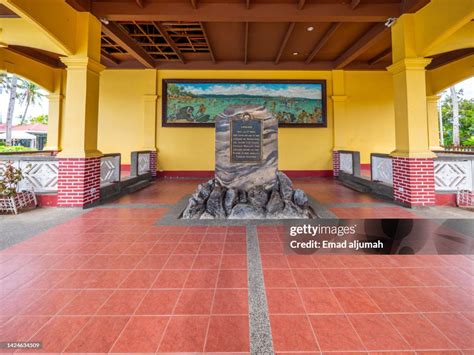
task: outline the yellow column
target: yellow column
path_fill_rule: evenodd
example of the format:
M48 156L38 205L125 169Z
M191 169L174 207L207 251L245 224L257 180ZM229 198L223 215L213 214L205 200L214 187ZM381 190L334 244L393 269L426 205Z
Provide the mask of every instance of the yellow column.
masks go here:
M387 69L393 74L394 94L395 122L396 149L392 154L393 156L415 158L424 158L435 157L430 148L427 125L427 106L425 76L425 68L430 63L430 59L420 58L405 58L393 64Z
M98 156L102 154L97 150L98 116L99 90L100 73L104 68L100 63L100 44L101 24L95 17L88 13L79 13L77 31L77 50L74 56L66 57L61 59L66 66L67 75L65 108L61 123L61 157L76 157L81 158Z
M334 145L333 150L336 151L345 149L346 147L345 141L343 133L343 128L347 118L346 111L346 103L347 97L345 94L344 70L333 70L332 73L333 90L333 94L331 98L333 105L333 126L334 124L333 133Z
M64 94L63 96L64 89L65 75L65 71L61 69L57 69L54 73L54 91L49 94L48 97L49 108L48 113L48 122L47 143L43 150L50 150L59 151L61 150L60 137L60 125L62 118L63 104Z
M60 144L60 126L63 95L59 93L51 93L48 97L49 106L48 115L48 122L47 143L43 150L53 150L58 151L61 149Z
M427 96L426 101L427 99L427 106L428 128L428 132L429 146L432 151L437 150L442 150L442 147L440 145L440 132L439 121L438 102L442 96L436 95L431 96Z
M158 96L149 94L151 95L144 95L143 99L144 103L144 114L143 137L143 149L157 151L156 142L156 108Z

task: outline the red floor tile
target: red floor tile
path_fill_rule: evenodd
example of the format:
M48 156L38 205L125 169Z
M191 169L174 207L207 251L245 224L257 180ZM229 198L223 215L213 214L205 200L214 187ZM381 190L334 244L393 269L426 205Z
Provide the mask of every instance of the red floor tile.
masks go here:
M306 316L304 315L272 315L270 318L271 327L273 342L275 351L279 352L288 351L318 351L319 349L310 324Z
M156 352L169 319L168 317L162 317L136 316L131 318L111 349L111 352L134 353L152 353Z
M195 269L218 269L220 265L221 259L221 255L198 255L195 260L192 268Z
M433 292L430 288L426 287L408 287L406 288L398 288L399 292L420 312L433 312L446 311L452 308L440 297Z
M217 286L219 288L247 288L248 283L247 278L247 271L243 270L220 270L218 277Z
M205 349L208 352L249 352L249 322L247 316L211 316Z
M318 343L322 351L353 351L366 350L359 337L353 328L346 316L342 315L316 315L310 317L311 324L315 332Z
M417 311L416 310L412 303L407 300L396 288L368 288L364 290L369 294L370 297L381 310L386 313L413 312Z
M83 290L70 302L58 313L64 315L94 315L97 311L113 293L113 290Z
M105 315L109 316L114 315L132 315L146 294L146 290L116 290L112 295L100 308L97 313L99 315Z
M28 340L44 326L51 318L50 316L16 316L8 321L2 321L0 328L0 341L18 341L22 340L24 341Z
M164 269L189 269L191 268L194 261L195 257L194 255L171 255L166 263L164 267Z
M136 315L171 315L179 296L180 291L176 290L150 290L143 299L136 311Z
M316 269L292 269L291 271L298 287L327 287L328 285L325 279L320 271Z
M283 255L262 255L261 258L262 263L262 267L265 269L282 269L289 268L287 257Z
M175 314L186 315L209 315L211 310L212 301L214 293L214 290L186 290L184 289L181 294L177 302L174 312Z
M353 288L337 288L333 289L333 293L343 309L347 313L376 313L381 311L374 302L370 298L368 294L363 289Z
M295 283L293 275L289 269L267 269L263 271L265 284L266 288L273 288L284 287L282 288L296 287L296 283Z
M473 336L474 332L474 325L469 320L457 313L429 313L424 316L433 324L456 346L460 349L474 349L474 340Z
M121 283L119 287L127 289L127 288L138 289L149 289L152 285L159 274L159 270L135 270L130 273L125 280Z
M65 350L67 352L92 352L108 352L124 328L130 317L111 317L103 316L97 317L91 317L78 334L72 340Z
M139 269L155 269L157 270L162 269L168 259L168 255L147 255L143 257L143 258L138 264L136 268Z
M67 304L80 293L76 290L53 290L48 292L36 301L32 303L29 307L22 311L21 314L28 315L53 315L57 313Z
M85 326L89 319L89 317L68 316L56 316L46 323L43 328L29 339L32 341L41 341L43 346L40 352L54 353L58 353L64 350L81 329Z
M171 288L178 288L178 289L182 288L186 280L187 276L189 272L181 270L162 270L152 286L152 288L160 288L164 289Z
M348 318L351 323L358 334L367 350L373 351L376 350L380 351L387 350L409 350L410 348L408 344L400 335L396 329L395 329L384 315L377 314L375 315L349 315Z
M215 293L212 311L212 314L221 314L234 315L232 314L247 315L248 313L248 294L247 290L233 289L217 289Z
M326 288L317 288L313 289L300 289L301 296L305 309L308 314L323 314L338 313L342 313L343 311L334 295L330 289Z
M454 348L454 346L442 333L425 318L418 314L391 314L386 316L396 328L413 349L422 350L427 350L442 349L449 350Z
M392 285L378 270L374 269L351 269L350 272L359 285L366 287L388 287Z
M159 352L202 352L204 349L206 332L208 328L209 316L173 316L170 320L159 348Z
M271 314L304 314L305 312L299 293L297 289L267 289L266 293L269 312Z
M326 280L328 285L331 287L355 287L359 286L359 285L354 278L350 271L346 269L321 269L321 272Z
M188 277L184 285L184 288L215 288L218 274L218 270L191 270L188 275Z
M220 268L223 269L246 269L247 267L247 259L246 255L223 255L221 260L221 264Z

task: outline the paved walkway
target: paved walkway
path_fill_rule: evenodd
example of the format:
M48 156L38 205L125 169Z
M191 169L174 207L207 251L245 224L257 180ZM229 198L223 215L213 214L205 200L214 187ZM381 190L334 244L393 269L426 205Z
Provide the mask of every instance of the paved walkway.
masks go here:
M224 225L186 225L173 221L173 211L185 195L193 191L198 181L161 182L109 205L72 214L45 228L38 219L24 240L0 251L0 341L43 341L43 352L120 352L124 353L187 352L272 354L277 353L389 353L472 354L474 350L473 256L368 256L364 255L288 256L283 253L283 228L275 225L248 224ZM330 210L329 205L362 203L388 203L355 193L351 198L341 195L339 200L329 200L329 194L338 194L337 189L301 182L313 196L319 195L318 206ZM15 217L2 217L0 228L8 221ZM404 213L417 213L403 209Z

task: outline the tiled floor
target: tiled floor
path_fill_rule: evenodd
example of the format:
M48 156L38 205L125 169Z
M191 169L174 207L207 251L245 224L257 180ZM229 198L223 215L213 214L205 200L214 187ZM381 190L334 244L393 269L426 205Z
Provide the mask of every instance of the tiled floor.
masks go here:
M257 260L248 260L250 226L158 226L158 222L178 200L195 189L198 181L160 181L146 189L103 207L93 209L8 248L0 251L0 341L43 341L42 352L147 353L249 353L255 333L250 327L251 310L248 266ZM283 228L274 226L257 226L259 250L256 255L263 268L263 291L268 309L273 350L278 353L356 353L412 354L416 351L434 354L474 353L473 258L464 256L285 256L283 250ZM297 184L337 215L348 217L410 217L418 213L394 205L370 207L370 204L387 202L348 190L333 182L322 180L300 180Z
M258 233L274 347L277 352L334 352L349 353L353 352L408 353L419 352L448 353L470 353L474 348L474 327L472 321L474 309L473 290L473 259L463 256L440 256L412 255L408 256L324 255L286 255L282 252L284 236L283 230L273 227L261 226Z

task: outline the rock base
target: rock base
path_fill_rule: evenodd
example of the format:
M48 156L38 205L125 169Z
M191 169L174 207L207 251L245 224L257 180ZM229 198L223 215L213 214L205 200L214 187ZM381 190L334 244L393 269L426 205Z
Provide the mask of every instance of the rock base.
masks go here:
M293 189L291 180L282 172L277 172L275 182L273 186L269 188L258 186L252 188L247 191L243 191L231 188L227 189L220 184L217 179L212 179L205 183L199 185L196 191L189 200L188 204L182 214L181 218L186 219L309 219L318 218L309 204L306 194L301 189Z

